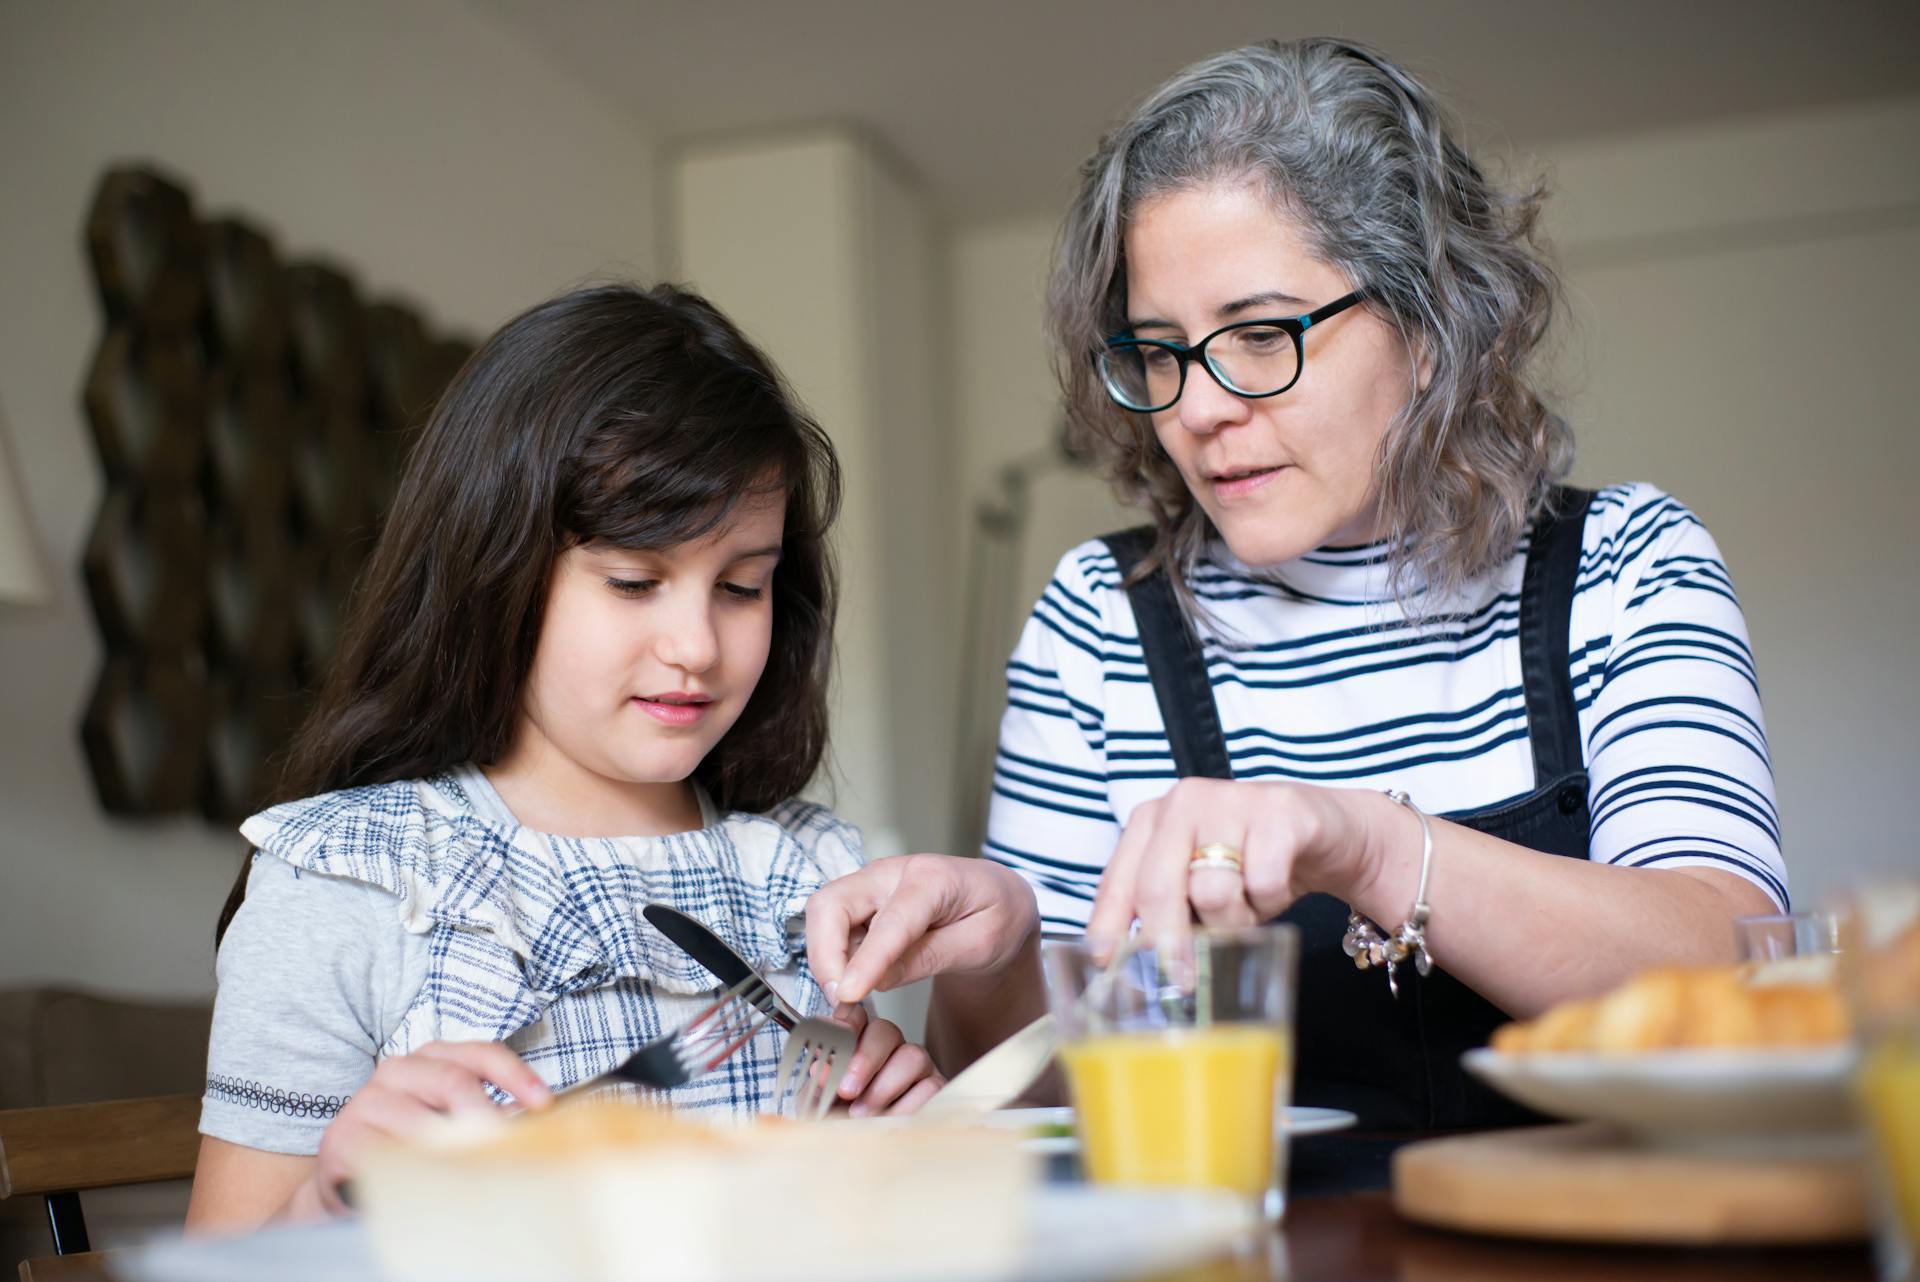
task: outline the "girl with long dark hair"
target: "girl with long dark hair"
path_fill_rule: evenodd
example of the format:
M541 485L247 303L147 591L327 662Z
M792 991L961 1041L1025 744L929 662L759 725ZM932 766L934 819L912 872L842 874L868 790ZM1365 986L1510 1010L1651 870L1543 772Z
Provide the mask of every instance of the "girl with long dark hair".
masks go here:
M554 1089L606 1070L710 1001L712 979L640 918L641 906L665 902L706 921L803 1011L830 1009L782 927L816 888L862 864L858 831L798 797L825 753L834 574L826 536L839 504L839 469L826 435L799 409L768 360L704 299L676 289L608 286L565 295L512 319L467 362L427 422L356 596L338 656L289 760L280 802L241 826L252 852L220 919L219 979L191 1223L222 1228L341 1210L338 1187L368 1136L406 1130L428 1114L489 1107L503 1095L537 1107ZM854 1112L914 1110L940 1085L925 1054L891 1024L845 1006L835 1014L863 1029L842 1093ZM766 1029L718 1071L669 1093L674 1107L753 1113L767 1106L781 1045Z

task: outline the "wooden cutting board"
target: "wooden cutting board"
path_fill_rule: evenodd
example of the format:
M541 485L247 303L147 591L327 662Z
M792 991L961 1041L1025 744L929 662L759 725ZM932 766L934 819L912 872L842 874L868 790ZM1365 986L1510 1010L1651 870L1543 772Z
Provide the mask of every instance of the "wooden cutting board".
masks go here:
M1392 1183L1395 1207L1409 1219L1454 1230L1534 1238L1687 1245L1825 1243L1863 1239L1871 1230L1864 1160L1857 1156L1753 1156L1639 1147L1620 1133L1594 1123L1519 1129L1412 1143L1395 1154Z

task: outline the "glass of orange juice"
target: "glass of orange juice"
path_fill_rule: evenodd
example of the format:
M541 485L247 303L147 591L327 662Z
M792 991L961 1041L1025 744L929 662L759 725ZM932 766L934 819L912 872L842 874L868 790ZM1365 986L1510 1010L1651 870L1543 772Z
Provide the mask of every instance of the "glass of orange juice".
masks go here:
M1138 1185L1223 1187L1247 1195L1273 1220L1284 1211L1286 1109L1290 1098L1297 933L1291 926L1277 924L1247 929L1195 931L1190 940L1159 947L1121 943L1109 962L1090 940L1051 942L1044 954L1050 1000L1062 1034L1061 1055L1075 1107L1084 1169L1095 1182Z
M1882 1282L1920 1282L1920 882L1879 886L1859 896L1845 919L1841 960L1861 1054L1855 1091L1872 1143L1880 1221L1876 1249Z

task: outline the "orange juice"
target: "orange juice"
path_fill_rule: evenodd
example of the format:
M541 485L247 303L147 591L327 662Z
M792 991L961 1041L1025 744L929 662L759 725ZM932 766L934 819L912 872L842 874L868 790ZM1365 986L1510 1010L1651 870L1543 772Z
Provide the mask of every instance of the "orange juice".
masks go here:
M1159 1032L1110 1034L1079 1040L1061 1050L1076 1107L1087 1175L1095 1181L1126 1184L1219 1186L1260 1197L1275 1177L1275 1107L1283 1107L1291 1074L1286 1031L1264 1024L1218 1024Z
M1920 1242L1920 1029L1890 1035L1869 1051L1860 1071L1858 1087L1870 1131L1874 1136L1890 1187L1889 1192L1909 1242Z

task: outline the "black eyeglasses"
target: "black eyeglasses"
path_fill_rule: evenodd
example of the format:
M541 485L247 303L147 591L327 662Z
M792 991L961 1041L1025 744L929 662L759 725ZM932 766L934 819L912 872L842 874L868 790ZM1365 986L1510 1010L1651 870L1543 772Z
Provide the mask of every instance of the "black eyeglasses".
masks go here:
M1304 365L1303 334L1307 329L1362 301L1366 291L1358 289L1313 311L1298 316L1240 321L1218 329L1191 346L1167 341L1116 335L1093 358L1110 398L1122 408L1138 412L1157 412L1173 406L1182 394L1189 364L1198 358L1218 385L1236 396L1255 400L1280 394L1297 382Z

